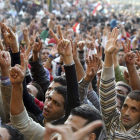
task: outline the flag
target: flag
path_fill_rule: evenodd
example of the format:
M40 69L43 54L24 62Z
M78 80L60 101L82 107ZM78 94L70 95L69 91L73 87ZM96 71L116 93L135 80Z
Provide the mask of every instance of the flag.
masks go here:
M102 7L101 3L98 3L96 7L94 9L92 13L94 15L96 15L96 11L98 11L102 9Z
M79 0L76 0L73 4L75 7L77 5Z
M72 26L74 27L72 27L74 32L78 32L79 28L79 23L77 22Z

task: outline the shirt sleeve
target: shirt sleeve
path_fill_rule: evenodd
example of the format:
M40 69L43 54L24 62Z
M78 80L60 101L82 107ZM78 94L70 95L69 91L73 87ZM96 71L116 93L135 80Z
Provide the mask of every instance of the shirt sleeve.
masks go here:
M40 124L33 121L32 118L29 117L25 108L24 110L21 114L14 116L11 115L11 119L12 125L18 129L24 136L27 140L42 140L44 135L45 129L45 128L40 125Z
M108 67L103 67L101 78L100 84L99 95L100 93L100 98L101 110L104 123L106 127L107 132L108 131L110 124L115 116L116 114L117 116L117 111L116 106L117 108L117 103L116 98L117 100L115 86L116 85L114 71L114 66L111 67L107 68Z

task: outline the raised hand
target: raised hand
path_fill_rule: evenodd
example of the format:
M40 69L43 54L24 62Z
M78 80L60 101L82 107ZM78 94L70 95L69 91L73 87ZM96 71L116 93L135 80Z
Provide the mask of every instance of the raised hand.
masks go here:
M99 50L99 47L97 45L96 47L97 53L101 60L102 58L103 49L101 45L100 47L100 52Z
M77 47L77 43L76 41L74 45L71 39L70 41L71 41L72 48L72 52L74 61L78 59L78 54Z
M128 85L130 85L130 80L129 73L126 71L125 70L123 74L124 74L125 81L126 80Z
M100 65L101 61L98 55L97 54L93 54L91 59L90 55L86 60L87 67L85 80L90 81L92 81L95 76L96 75Z
M135 61L135 56L134 52L131 51L131 52L126 53L125 58L126 65L134 65Z
M122 41L122 43L123 49L125 54L129 52L130 52L131 48L131 40L127 38L126 40L127 42L128 43L124 44L126 42Z
M137 50L136 52L137 58L135 59L135 63L139 68L140 66L140 51L139 54Z
M23 29L23 35L28 37L29 35L29 27L24 26Z
M10 28L7 28L5 24L2 24L3 27L4 27L5 30L8 31L3 33L3 36L4 36L4 41L6 45L11 47L12 48L12 52L15 53L19 52L19 47L18 47L18 43L17 42L15 33L10 30ZM8 32L8 33L7 33Z
M116 45L118 34L118 29L116 28L115 27L111 33L109 33L108 38L105 49L105 53L111 54L111 56L116 49Z
M77 44L77 45L79 49L79 51L83 51L83 49L85 45L85 41L79 41Z
M59 136L59 140L79 140L83 139L89 135L90 133L94 131L98 128L102 126L102 122L100 121L95 121L82 128L77 131L78 132L73 133L71 127L66 125L62 125L54 126L50 124L47 124L46 127L46 131L44 137L44 139L42 140L51 140L52 134L56 132L60 134L57 138L56 136L57 139Z
M42 41L41 43L40 39L38 39L38 44L36 41L34 44L32 47L33 47L33 52L34 54L38 54L39 52L42 48Z
M30 38L30 45L33 45L35 42L37 35L38 37L38 32L35 33L35 30L33 30L33 34Z
M12 25L11 28L12 30L15 34L17 30L16 27L16 22L13 27Z
M11 58L9 52L4 51L0 51L0 66L3 68L8 68L9 70L11 63Z
M22 83L24 79L27 65L25 59L24 61L24 56L22 53L20 56L21 61L21 65L16 65L9 70L10 78L11 83L14 85L16 84L17 85Z
M63 56L64 62L65 64L69 64L72 63L73 59L72 54L72 49L71 42L70 41L63 38L62 32L60 26L58 26L58 31L60 39L55 35L51 29L50 28L50 33L56 41L57 41L58 45L57 49L60 55L61 54Z

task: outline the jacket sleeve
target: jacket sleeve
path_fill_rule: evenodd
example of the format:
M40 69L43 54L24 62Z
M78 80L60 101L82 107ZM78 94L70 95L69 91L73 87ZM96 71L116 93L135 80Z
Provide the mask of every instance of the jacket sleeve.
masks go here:
M80 106L80 100L78 92L78 84L76 72L75 68L75 64L74 64L70 66L66 66L66 65L64 66L65 70L67 85L67 101L68 105L66 105L66 111L65 116L68 117L70 113L70 111L74 108L78 106Z
M40 122L42 120L42 116L39 115L43 113L42 112L40 109L35 103L32 97L28 92L26 85L26 81L24 78L23 85L23 98L24 106L26 107L27 111L31 112L32 114L36 116L39 120ZM12 60L12 65L15 66L15 64L20 64L20 53L16 53L12 54L14 53L11 54Z
M11 114L11 119L12 125L16 128L23 134L26 139L27 140L42 140L45 132L45 128L40 125L40 124L33 121L32 118L29 117L25 108L24 111L20 114L16 116L12 116Z
M41 62L41 61L40 57L38 60L34 61L32 61L33 57L32 56L29 60L29 62L31 66L31 72L33 80L33 82L35 82L39 84L43 90L44 94L45 94L47 90L50 83L48 79L47 78L46 71L45 71L43 66Z
M10 107L11 93L12 88L11 83L9 77L2 77L1 82L1 87L2 97L3 105L6 119L5 117L5 121L7 121L4 123L9 123L10 121Z

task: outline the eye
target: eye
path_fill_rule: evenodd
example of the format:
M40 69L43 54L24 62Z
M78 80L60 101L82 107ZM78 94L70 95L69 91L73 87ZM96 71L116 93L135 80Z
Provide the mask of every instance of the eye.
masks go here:
M59 106L59 103L55 102L55 105L58 106Z
M123 106L123 108L127 108L128 107L125 103Z

